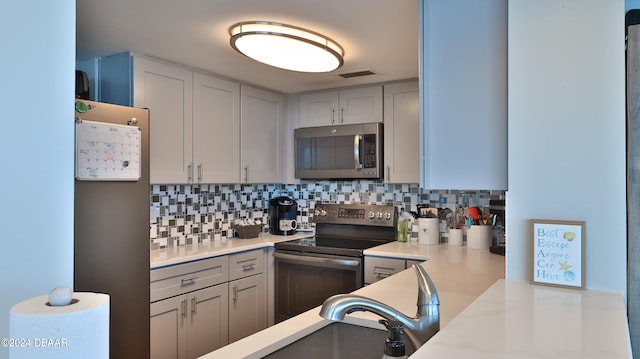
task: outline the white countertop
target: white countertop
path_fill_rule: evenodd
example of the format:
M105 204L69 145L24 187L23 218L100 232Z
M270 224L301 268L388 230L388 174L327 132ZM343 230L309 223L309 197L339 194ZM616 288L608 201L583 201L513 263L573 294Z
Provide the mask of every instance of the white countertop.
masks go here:
M482 295L415 353L412 357L429 358L519 359L552 358L576 359L593 358L631 358L631 352L625 307L620 293L608 291L566 289L536 285L523 281L499 280Z
M198 243L189 245L177 246L161 249L150 250L150 269L154 269L186 262L224 255L230 254L242 251L250 250L267 247L272 247L274 243L302 238L314 237L314 233L302 232L295 233L297 234L284 236L280 235L274 235L267 233L261 233L257 238L245 239L229 239L213 241L205 243Z
M437 287L440 300L441 328L445 326L497 280L504 277L504 257L491 253L487 250L476 250L465 247L451 247L445 244L429 246L413 242L405 243L393 242L365 251L365 255L374 255L386 257L408 258L427 261L422 263ZM320 307L318 307L219 349L202 357L203 359L222 358L259 358L331 323L318 315ZM411 268L353 292L388 304L400 311L411 316L415 314L418 286L415 270ZM346 322L380 329L384 328L376 321L380 318L368 312L357 312L346 317Z
M625 307L620 293L606 291L565 289L531 284L527 282L504 280L504 258L486 251L445 245L428 246L395 242L365 251L367 255L408 258L407 254L415 255L414 259L428 259L422 264L436 285L441 304L441 330L410 357L417 358L531 359L536 358L631 358L630 345ZM201 357L202 359L225 358L259 358L331 323L319 317L318 307ZM413 268L353 292L383 302L407 314L412 314L416 311L417 281ZM360 312L347 315L345 322L382 329L377 322L378 317L370 313Z
M420 245L414 242L404 243L393 242L364 251L365 255L420 260L437 287L440 300L441 331L413 354L411 358L478 358L482 359L585 358L631 358L631 352L625 307L620 293L606 291L565 289L531 284L527 282L504 280L504 257L482 250L444 244L438 245ZM331 323L319 317L318 307L201 357L205 359L222 358L259 358ZM237 239L151 251L151 269L189 261L271 246L278 242L312 236L308 233L299 233L293 236L278 236L263 234L257 239ZM381 301L411 316L416 310L417 282L414 269L409 269L353 292ZM345 322L382 329L375 314L359 312L347 316Z

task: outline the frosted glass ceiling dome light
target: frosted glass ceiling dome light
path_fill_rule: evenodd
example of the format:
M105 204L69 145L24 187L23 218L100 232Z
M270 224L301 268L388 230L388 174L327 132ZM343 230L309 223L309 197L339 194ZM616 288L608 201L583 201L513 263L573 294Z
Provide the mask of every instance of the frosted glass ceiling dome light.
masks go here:
M230 43L235 50L255 60L268 65L288 70L302 72L328 72L340 68L343 64L344 51L339 44L327 37L318 33L293 26L270 22L251 21L238 23L228 28L231 36Z

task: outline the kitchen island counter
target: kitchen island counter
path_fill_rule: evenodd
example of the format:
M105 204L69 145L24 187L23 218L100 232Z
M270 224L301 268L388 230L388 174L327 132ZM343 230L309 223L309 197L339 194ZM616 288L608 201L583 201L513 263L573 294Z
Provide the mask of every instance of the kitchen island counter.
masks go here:
M491 253L487 250L479 250L469 249L465 246L451 247L446 244L427 246L412 242L404 243L392 242L365 251L365 255L374 255L392 258L404 258L427 261L422 263L437 287L441 303L441 327L445 326L483 292L499 279L504 277L504 257ZM320 308L317 307L241 340L228 345L202 357L207 359L235 357L259 358L331 323L318 315ZM416 274L413 267L353 292L388 304L400 311L411 316L415 314L418 289ZM377 322L379 317L366 311L347 315L345 322L380 329L384 328Z
M443 245L427 246L410 243L390 243L364 252L370 255L388 257L407 258L406 254L416 254L415 260L427 259L422 264L436 285L440 299L441 331L414 353L411 357L466 358L547 358L553 357L574 358L602 357L613 358L631 358L624 302L620 293L594 290L576 290L534 285L524 281L504 280L504 258L488 251ZM222 358L260 358L329 324L318 315L320 306L201 357L205 359ZM416 312L417 284L415 270L411 268L353 292L381 301L411 316ZM357 312L347 316L344 322L381 329L377 315L365 312Z

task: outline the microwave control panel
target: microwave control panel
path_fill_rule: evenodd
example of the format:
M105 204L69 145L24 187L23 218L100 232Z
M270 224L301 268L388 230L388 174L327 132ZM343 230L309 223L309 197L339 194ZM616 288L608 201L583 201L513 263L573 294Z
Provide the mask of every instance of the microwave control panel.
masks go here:
M363 135L362 154L362 158L361 162L364 168L375 168L377 164L376 151L376 134L369 134L367 135Z

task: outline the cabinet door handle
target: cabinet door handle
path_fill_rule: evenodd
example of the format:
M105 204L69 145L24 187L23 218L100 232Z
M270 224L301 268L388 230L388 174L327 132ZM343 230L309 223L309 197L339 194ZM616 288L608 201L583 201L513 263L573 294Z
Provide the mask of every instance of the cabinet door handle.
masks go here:
M192 316L196 314L197 298L196 300L197 296L196 298L195 296L191 298L191 310Z
M190 163L187 168L188 182L191 183L193 178L193 165Z
M198 169L198 175L197 179L199 183L200 182L202 181L202 163L199 163L197 167Z
M341 118L340 122L343 123L344 123L344 108L341 108Z
M253 270L255 266L255 263L251 263L249 264L243 264L242 267L243 271Z
M248 166L245 166L244 171L245 169L245 179L244 177L245 182L248 182Z
M233 288L233 298L234 304L237 300L237 285L234 285Z
M387 165L387 180L389 183L390 179L390 165Z
M182 278L181 281L181 285L189 284L195 282L195 280L199 277L195 276L191 276L193 277L186 278Z
M182 317L185 318L187 317L187 300L188 299L184 298L181 304L182 308Z
M331 124L335 124L335 108L332 109L331 120Z

